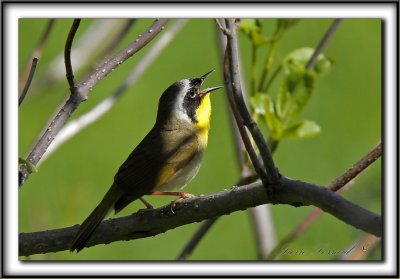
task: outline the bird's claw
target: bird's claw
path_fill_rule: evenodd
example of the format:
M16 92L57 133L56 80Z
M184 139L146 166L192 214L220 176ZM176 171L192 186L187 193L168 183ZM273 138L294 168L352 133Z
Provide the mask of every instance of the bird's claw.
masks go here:
M176 205L176 203L182 201L182 200L190 198L195 197L195 195L187 193L181 193L180 198L177 199L171 202L170 210L172 214L175 214L175 211L173 209Z

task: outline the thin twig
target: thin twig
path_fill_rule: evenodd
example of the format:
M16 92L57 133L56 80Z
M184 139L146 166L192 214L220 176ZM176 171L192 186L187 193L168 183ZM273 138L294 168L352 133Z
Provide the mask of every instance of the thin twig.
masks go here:
M344 173L329 184L327 187L333 191L337 191L343 187L349 182L353 179L355 178L380 157L382 153L382 145L380 141L371 151L355 164L351 167Z
M39 162L49 146L63 126L69 117L75 110L81 102L85 101L88 97L89 93L97 83L122 64L126 60L145 46L163 29L168 20L166 19L157 19L148 30L147 30L137 39L106 62L104 63L102 67L96 70L76 88L76 94L72 94L53 119L48 127L37 142L32 150L29 154L26 160L35 166ZM28 168L25 164L21 164L19 168L19 187L21 187L29 176Z
M268 91L272 83L275 79L279 73L282 69L283 67L281 63L275 70L268 81L263 92L268 93Z
M90 62L93 60L93 54L99 53L98 49L109 43L120 23L124 19L97 19L92 21L86 29L81 31L83 33L75 41L74 45L71 50L71 55L74 59L74 71L77 72ZM64 70L65 68L64 57L64 53L58 55L50 62L47 70L41 78L40 82L38 82L39 86L44 86L40 84L49 84L57 82L65 78Z
M352 180L354 179L381 156L382 149L381 142L376 146L365 156L332 182L325 187L335 192L340 190ZM284 237L267 257L267 259L272 260L277 256L282 249L301 235L309 228L322 213L322 211L320 208L316 208L296 227L286 236Z
M230 31L223 26L222 19L215 19L215 21L219 29L224 35L229 36L230 36Z
M250 132L258 148L268 175L266 176L263 168L260 169L256 167L256 171L265 184L268 193L272 193L273 189L272 187L278 184L279 180L279 174L273 161L271 153L268 146L265 141L261 132L256 124L252 119L250 114L246 107L241 88L239 68L238 65L238 53L236 31L235 24L232 19L226 19L226 25L230 32L230 36L227 36L227 53L229 65L229 70L232 82L226 85L231 85L233 96L239 112L243 120L243 123ZM248 146L246 146L247 151L249 151ZM255 161L251 160L253 164Z
M103 58L108 58L112 52L119 44L125 37L128 33L131 28L134 24L136 20L137 19L127 19L127 20L123 26L122 27L120 31L116 34L114 38L109 44L101 53L101 54L98 56Z
M66 77L69 84L71 94L75 94L75 86L74 77L71 60L71 49L74 38L78 28L79 28L80 23L81 19L74 19L74 20L67 38L65 46L64 55L64 59L66 71Z
M200 227L193 236L177 258L177 260L186 260L192 253L194 249L205 235L218 219L218 217L213 217L215 218L208 219L204 221L203 222Z
M154 61L162 52L183 27L186 23L188 19L179 19L169 28L163 34L138 63L136 67L132 69L125 81L108 97L102 101L92 109L78 118L71 121L63 127L40 161L41 163L45 160L64 143L91 124L98 120L108 112L122 95L127 92L128 87L132 87Z
M333 36L342 21L342 19L335 19L329 28L320 42L317 48L313 54L306 67L307 70L311 70L314 66L320 53L322 53L325 48L330 40Z
M185 245L180 254L177 258L177 260L187 260L197 246L206 234L214 224L221 216L216 216L216 217L209 219L203 221L199 228L191 238L187 244ZM252 183L257 180L257 177L251 175L247 170L242 172L241 177L236 185L240 187L240 186L244 186L249 184Z
M36 68L38 60L38 58L34 57L36 58L33 58L30 70L28 77L28 78L21 94L20 93L19 102L19 106L20 106L24 99L28 91L34 75Z
M244 125L244 122L235 102L233 95L233 90L231 86L233 82L231 78L230 73L228 62L228 56L226 51L224 61L224 70L225 88L228 94L227 94L231 109L233 113L237 127L241 136L244 145L248 153L255 170L264 184L268 185L269 181L266 173L252 145L251 141Z
M300 181L295 181L282 176L280 180L280 187L276 188L273 196L267 195L266 188L260 181L241 187L237 187L207 196L189 198L177 203L174 209L175 214L171 213L170 204L157 209L142 211L125 217L103 221L93 235L87 247L99 244L109 243L122 240L128 240L153 236L177 227L215 217L267 203L315 205L320 208L354 227L378 236L382 236L382 217L354 204L334 192L323 187ZM79 225L61 229L30 233L19 233L19 255L24 256L34 254L60 251L69 249L70 242L79 227Z
M45 44L54 25L55 19L49 19L49 20L38 43L32 52L32 53L29 60L28 60L22 73L21 76L19 84L19 88L22 88L22 86L25 80L27 80L31 70L31 61L36 58L36 59L40 59L43 52L43 51Z

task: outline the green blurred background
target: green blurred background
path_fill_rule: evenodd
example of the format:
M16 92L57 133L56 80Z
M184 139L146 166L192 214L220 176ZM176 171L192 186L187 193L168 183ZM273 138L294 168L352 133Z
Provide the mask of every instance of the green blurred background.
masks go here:
M66 227L82 222L98 203L111 184L114 175L120 165L154 124L159 95L175 80L199 76L212 69L217 71L206 81L206 86L223 85L221 59L216 26L212 19L194 19L189 21L182 30L138 81L105 116L68 141L39 167L39 172L32 175L19 192L19 232L31 232ZM381 19L345 19L323 54L336 59L331 73L318 80L315 93L300 118L315 120L323 130L318 136L303 140L283 140L274 155L278 169L286 176L325 186L372 149L381 138ZM65 78L57 82L44 81L52 60L62 52L73 19L57 19L38 65L32 88L19 110L19 157L25 157L47 123L68 95L68 85ZM239 175L231 133L225 91L212 94L213 112L209 143L199 175L184 190L197 195L214 193L231 187ZM78 253L63 252L30 256L32 260L174 260L199 226L196 222L154 237L96 246ZM248 211L242 211L220 218L203 240L190 259L197 260L257 260L255 236ZM308 231L288 246L294 251L305 251L302 255L280 255L279 260L331 260L339 256L317 253L319 249L338 251L347 250L363 233L324 213ZM381 163L380 159L354 182L344 196L359 205L377 213L381 213ZM303 47L315 47L331 23L332 19L303 19L286 33L278 49L278 57L282 58L295 49ZM81 104L71 117L73 119L85 113L116 89L149 48L147 46L94 87L87 101ZM20 19L19 24L19 68L21 73L47 23L47 19ZM272 212L278 241L293 229L314 208L310 207L295 208L287 205L273 205ZM246 87L249 87L251 52L249 40L241 34L239 38ZM153 22L149 18L137 21L115 52L133 40ZM134 202L120 213L118 217L130 214L143 207L140 202ZM150 197L147 199L157 207L168 203L172 197ZM94 20L83 19L75 43ZM277 21L271 19L265 23L265 34L271 34ZM379 247L366 258L374 261L381 259L381 248ZM86 66L75 74L77 81L82 80L90 67ZM267 49L265 49L259 52L261 66ZM272 90L277 90L279 82L275 82ZM96 53L87 53L91 58ZM166 29L174 23L172 19Z

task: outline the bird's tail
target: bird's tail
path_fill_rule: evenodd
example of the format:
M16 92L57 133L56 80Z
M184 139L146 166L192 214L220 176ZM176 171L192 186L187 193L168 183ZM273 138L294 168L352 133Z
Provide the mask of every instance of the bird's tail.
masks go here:
M115 203L122 195L122 190L115 184L113 184L100 203L93 211L85 220L80 227L73 240L70 247L70 251L72 252L76 250L78 252L84 248L95 230L99 226L101 222L112 209Z

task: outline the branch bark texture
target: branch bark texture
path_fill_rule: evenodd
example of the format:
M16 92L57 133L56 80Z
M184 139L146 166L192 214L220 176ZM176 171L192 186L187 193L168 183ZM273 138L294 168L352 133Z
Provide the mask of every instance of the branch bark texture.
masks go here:
M227 29L229 30L229 35L227 35L227 48L226 52L231 80L230 84L232 89L233 97L238 110L242 118L244 124L250 132L259 150L264 163L264 166L267 172L266 180L269 182L265 184L264 178L264 174L258 170L257 171L267 188L269 193L273 192L271 188L279 182L279 175L272 158L271 153L267 144L263 137L261 132L248 111L243 97L240 79L238 51L236 31L236 26L233 19L227 19L226 22Z
M277 204L306 205L314 205L331 214L341 220L355 227L379 237L382 233L382 218L378 215L352 203L330 190L322 187L299 181L295 181L285 177L281 177L281 187L277 188L273 196L268 196L265 187L260 181L241 187L237 187L211 195L187 199L176 204L175 214L171 213L169 204L158 209L141 211L130 216L103 221L88 243L88 247L100 244L107 244L115 241L128 240L153 236L180 226L212 218L267 203ZM68 250L70 242L80 226L76 225L67 228L31 233L20 233L19 238L19 256Z

